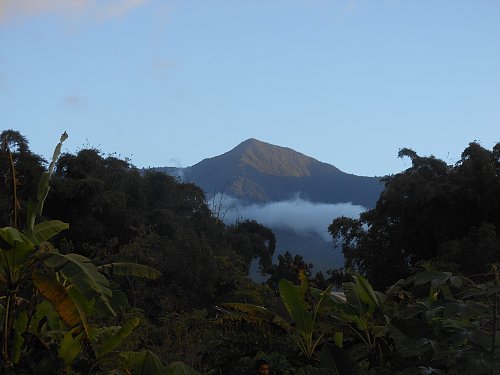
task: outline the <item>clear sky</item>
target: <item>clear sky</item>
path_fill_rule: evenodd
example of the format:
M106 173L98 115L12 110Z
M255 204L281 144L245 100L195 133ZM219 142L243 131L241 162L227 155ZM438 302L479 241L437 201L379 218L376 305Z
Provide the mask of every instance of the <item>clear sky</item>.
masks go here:
M396 157L400 147L409 147L423 155L433 154L453 164L470 141L476 140L489 149L500 140L500 0L385 1L339 0L208 0L0 0L0 129L15 129L27 136L32 150L48 158L63 130L70 134L64 148L72 153L87 145L131 159L135 166L186 166L222 153L250 137L291 148L355 174L372 176L397 173L409 165Z

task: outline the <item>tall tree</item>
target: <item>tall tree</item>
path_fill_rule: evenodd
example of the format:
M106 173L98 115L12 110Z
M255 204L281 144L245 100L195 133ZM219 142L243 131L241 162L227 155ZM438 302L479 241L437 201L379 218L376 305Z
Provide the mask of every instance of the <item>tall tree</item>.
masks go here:
M36 194L38 179L44 170L45 160L40 156L35 154L30 150L27 138L17 131L13 130L4 130L0 135L1 146L0 151L0 222L7 225L12 217L11 212L14 203L20 211L24 207L30 198ZM24 223L25 212L18 212L21 214L20 223ZM13 196L13 183L16 183L16 197ZM15 169L11 168L15 164ZM13 202L17 199L17 203Z
M399 153L399 157L409 157L413 166L402 172L385 178L385 187L375 208L361 214L359 219L336 218L328 228L335 242L341 243L347 266L357 268L368 276L378 288L387 286L398 279L407 276L413 267L422 261L432 259L442 262L456 263L461 272L468 274L489 270L488 265L500 259L500 249L496 247L500 226L500 144L495 145L492 151L487 150L473 141L464 151L460 160L453 166L433 157L422 157L412 150L404 148ZM490 234L491 241L479 240L478 231ZM464 251L465 241L469 250Z

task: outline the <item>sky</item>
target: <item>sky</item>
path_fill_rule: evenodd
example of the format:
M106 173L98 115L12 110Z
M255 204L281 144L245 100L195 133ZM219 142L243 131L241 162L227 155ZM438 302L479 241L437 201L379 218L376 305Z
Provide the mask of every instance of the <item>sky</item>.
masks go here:
M355 175L379 176L400 172L409 166L409 161L396 158L399 148L410 147L422 155L433 155L453 164L470 141L477 141L490 150L500 139L500 0L403 1L390 0L225 0L0 0L0 130L16 129L28 138L31 150L49 159L62 131L70 134L62 150L72 153L89 146L130 160L137 167L190 166L205 158L222 154L249 138L289 147Z

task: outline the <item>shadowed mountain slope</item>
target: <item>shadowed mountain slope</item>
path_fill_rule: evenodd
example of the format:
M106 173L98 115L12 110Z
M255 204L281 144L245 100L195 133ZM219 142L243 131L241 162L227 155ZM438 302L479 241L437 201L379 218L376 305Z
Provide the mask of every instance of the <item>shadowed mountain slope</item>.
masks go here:
M350 202L368 207L374 206L384 186L378 177L362 177L346 173L333 166L302 154L289 148L277 146L254 139L248 139L233 149L219 156L206 159L190 167L181 169L165 168L156 168L167 173L181 175L185 181L193 182L199 186L210 196L220 192L242 200L248 203L264 203L274 201L288 200L299 194L301 198L307 199L313 202L331 203Z

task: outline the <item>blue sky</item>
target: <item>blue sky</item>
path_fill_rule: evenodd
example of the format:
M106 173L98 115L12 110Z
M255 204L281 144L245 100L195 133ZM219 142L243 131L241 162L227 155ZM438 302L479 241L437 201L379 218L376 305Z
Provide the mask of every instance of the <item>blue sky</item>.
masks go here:
M409 162L396 158L400 147L409 147L423 155L433 154L453 164L470 141L476 140L489 149L500 139L500 2L476 0L430 1L293 0L215 1L187 0L0 0L0 121L3 129L13 128L27 136L32 150L48 158L62 131L70 134L64 148L72 153L87 145L131 159L136 166L188 165L222 153L250 137L291 148L358 175L381 175L396 173L407 167Z

